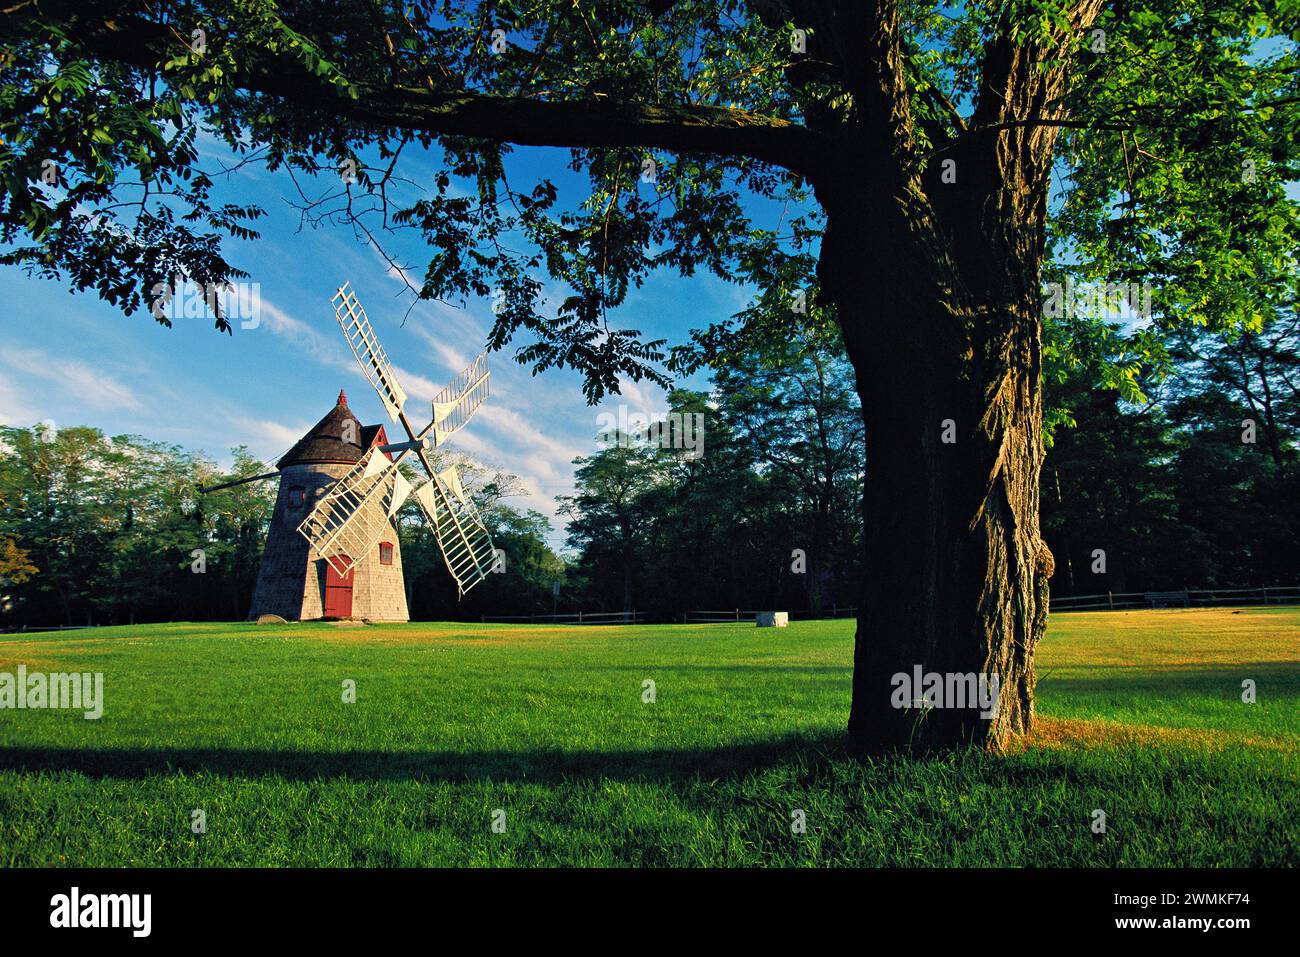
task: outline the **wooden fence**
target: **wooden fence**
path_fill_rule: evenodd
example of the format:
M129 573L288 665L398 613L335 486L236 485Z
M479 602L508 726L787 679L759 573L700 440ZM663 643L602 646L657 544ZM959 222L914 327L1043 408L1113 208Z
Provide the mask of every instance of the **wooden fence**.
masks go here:
M481 623L512 622L536 624L541 623L592 625L640 624L645 622L645 614L637 611L627 612L597 613L580 611L575 613L551 614L538 614L518 616L481 616Z
M689 611L685 613L684 622L688 624L695 623L753 622L759 613L782 609L767 608L746 610L742 609L735 609L716 611ZM856 607L846 607L832 606L831 610L824 610L819 616L808 610L788 612L790 620L811 620L855 617L857 613Z
M1051 601L1051 612L1061 612L1092 610L1123 610L1176 607L1209 607L1219 605L1291 604L1300 603L1300 586L1266 586L1268 587L1233 589L1209 589L1118 593L1110 592L1092 595L1053 597Z

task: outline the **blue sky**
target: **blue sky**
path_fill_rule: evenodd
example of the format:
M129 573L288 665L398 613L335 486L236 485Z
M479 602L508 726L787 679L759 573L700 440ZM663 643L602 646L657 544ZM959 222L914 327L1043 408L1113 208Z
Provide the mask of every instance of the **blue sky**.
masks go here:
M364 423L387 421L381 405L352 358L334 319L329 300L344 279L352 282L410 397L406 408L418 426L430 418L428 400L481 351L492 320L489 300L469 300L464 307L420 302L407 314L411 299L402 281L373 248L343 227L299 228L299 214L285 201L297 193L287 175L250 165L218 181L217 199L262 205L268 214L259 222L260 241L226 243L228 258L260 286L260 324L254 329L235 327L233 337L215 332L210 318L179 319L167 330L144 313L128 318L90 294L69 294L61 284L28 277L16 267L0 267L0 295L6 301L4 347L0 352L0 422L22 426L49 419L57 426L90 425L111 434L134 433L204 452L224 465L230 462L229 449L243 443L264 460L279 455L331 408L341 387ZM518 475L525 492L511 504L537 510L553 520L552 544L562 544L563 524L555 519L555 497L573 491L573 457L596 451L597 413L626 402L630 412L661 413L667 406L663 391L651 383L624 383L623 394L589 408L573 370L551 370L536 377L512 359L523 338L492 357L492 396L450 447ZM747 291L712 276L681 277L661 271L610 317L613 325L640 329L646 337L683 341L687 330L723 320L747 304ZM518 149L510 165L511 185L521 190L540 174L575 184L564 149ZM416 233L383 236L386 251L420 277L430 256ZM440 166L434 155L403 155L402 171L412 179L427 171L430 182ZM231 158L218 143L204 137L204 167L214 169ZM702 389L708 381L697 376L683 384Z

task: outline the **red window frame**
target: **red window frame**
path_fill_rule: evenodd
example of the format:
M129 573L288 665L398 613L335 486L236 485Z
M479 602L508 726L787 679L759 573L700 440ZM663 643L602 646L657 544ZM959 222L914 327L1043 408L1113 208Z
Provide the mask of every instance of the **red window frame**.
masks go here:
M382 542L379 545L379 561L381 565L393 565L393 557L394 547L392 543Z
M305 487L301 486L291 486L288 491L286 503L288 508L293 509L299 508L303 506L305 502Z

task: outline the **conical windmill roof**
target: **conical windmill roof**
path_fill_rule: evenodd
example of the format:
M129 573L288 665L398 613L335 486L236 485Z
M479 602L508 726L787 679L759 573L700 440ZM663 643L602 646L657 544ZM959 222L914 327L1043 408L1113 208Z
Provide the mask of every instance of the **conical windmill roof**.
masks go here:
M291 465L314 463L338 463L349 464L357 462L373 440L374 428L367 430L348 407L345 393L341 390L336 405L276 464L279 470ZM355 441L345 441L344 436L348 431ZM350 431L345 423L350 421L354 425Z

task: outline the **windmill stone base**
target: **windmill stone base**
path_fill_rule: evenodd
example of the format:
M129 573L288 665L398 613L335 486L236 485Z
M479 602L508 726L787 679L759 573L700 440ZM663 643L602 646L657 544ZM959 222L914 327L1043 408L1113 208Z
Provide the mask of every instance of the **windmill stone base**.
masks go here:
M409 620L400 546L394 521L386 519L391 534L364 556L351 556L357 564L343 580L297 529L329 487L350 470L366 449L386 441L381 426L362 427L347 407L345 396L341 392L338 405L279 462L280 484L249 616L250 621L265 615L277 615L289 621L317 620L326 617L405 622Z

